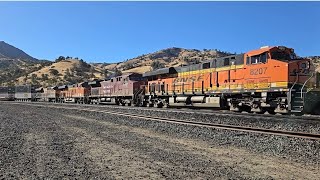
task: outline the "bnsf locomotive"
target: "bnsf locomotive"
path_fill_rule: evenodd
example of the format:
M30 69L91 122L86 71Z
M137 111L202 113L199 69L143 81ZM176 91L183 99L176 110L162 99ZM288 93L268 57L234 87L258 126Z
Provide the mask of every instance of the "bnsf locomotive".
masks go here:
M100 80L56 87L44 89L34 89L30 86L26 88L24 94L25 100L59 102L70 102L77 103L131 105L140 106L159 107L196 107L219 108L228 109L232 111L243 111L261 113L269 112L270 114L279 113L283 114L292 113L318 113L318 107L320 104L320 91L318 87L318 75L312 62L308 59L298 58L295 54L293 49L282 46L277 46L273 47L265 47L245 53L218 58L197 64L180 67L172 67L160 69L142 74L131 73L105 80ZM0 93L9 94L9 90L6 92L0 88ZM21 93L21 88L16 89L16 93ZM23 100L23 98L20 94L16 99Z

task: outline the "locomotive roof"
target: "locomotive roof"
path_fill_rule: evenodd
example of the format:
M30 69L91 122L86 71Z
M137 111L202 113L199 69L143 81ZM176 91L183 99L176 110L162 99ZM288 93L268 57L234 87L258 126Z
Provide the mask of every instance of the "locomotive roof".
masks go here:
M34 90L38 92L43 91L43 87L39 87L41 88L37 88Z
M58 87L59 90L64 89L68 88L67 87L67 85L63 85Z
M246 53L248 56L252 56L261 54L265 52L267 52L276 47L273 47L275 46L271 47L263 47L259 49L250 51Z
M243 55L245 54L233 54L235 55L231 55L217 58L205 61L200 63L194 64L178 67L172 67L159 69L154 71L150 71L143 74L143 77L148 77L160 75L165 74L175 74L175 73L191 71L204 69L209 68L214 68L233 65L239 65L244 63L244 60Z
M88 82L88 85L95 85L102 81L103 80L94 80L96 81L92 81Z
M105 80L106 81L111 79L114 78L122 77L123 78L130 76L137 75L141 76L141 74L140 73L128 72L129 73L125 73L119 76L117 76L114 74L103 80Z
M179 69L175 67L170 67L168 68L164 68L158 69L154 71L145 72L143 75L143 77L147 77L152 76L164 74L173 74L178 72L177 70Z

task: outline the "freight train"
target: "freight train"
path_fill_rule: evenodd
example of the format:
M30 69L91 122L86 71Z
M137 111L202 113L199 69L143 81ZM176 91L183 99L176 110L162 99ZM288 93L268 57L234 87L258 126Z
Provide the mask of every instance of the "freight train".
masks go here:
M8 89L7 93L4 86L0 88L0 97L8 96L7 100L11 99L26 101L42 101L68 103L97 104L110 104L134 106L165 107L199 107L229 109L230 111L263 113L276 114L274 113L287 114L294 113L301 114L305 113L312 114L317 114L320 103L320 93L318 75L312 62L308 59L298 58L295 54L293 49L282 46L275 46L273 47L264 47L241 54L232 55L205 61L201 63L185 66L164 68L142 74L134 73L130 73L104 80L99 80L43 89L43 88L36 89L29 85L22 87L17 86L15 89L15 99L8 95L14 93Z

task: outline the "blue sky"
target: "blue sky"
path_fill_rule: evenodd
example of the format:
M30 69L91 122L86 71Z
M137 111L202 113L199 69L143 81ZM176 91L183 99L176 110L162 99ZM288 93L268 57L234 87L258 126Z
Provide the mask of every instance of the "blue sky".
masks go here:
M220 49L226 51L239 53L258 48L265 45L284 45L294 48L300 56L320 55L320 2L0 2L0 39L21 49L36 58L53 60L60 55L78 57L90 62L117 62L169 47L176 47L202 49Z

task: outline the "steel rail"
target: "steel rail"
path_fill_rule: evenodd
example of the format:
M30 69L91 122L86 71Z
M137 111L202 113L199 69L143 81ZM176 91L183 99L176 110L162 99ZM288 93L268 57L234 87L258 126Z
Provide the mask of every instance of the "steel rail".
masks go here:
M62 109L76 110L83 111L88 111L93 112L110 114L115 115L128 117L133 118L145 119L147 120L164 122L178 124L189 125L193 126L210 128L226 130L240 131L245 132L256 133L273 135L290 137L316 140L320 140L320 134L316 134L301 132L290 131L278 130L261 128L257 128L245 126L241 126L222 124L210 123L193 121L176 119L148 116L140 115L128 113L121 113L114 111L104 111L86 108L78 108L58 106L46 106L39 104L29 104L33 106L46 107L48 107Z
M210 109L211 112L205 111L208 109L204 109L195 111L190 111L190 109L180 110L182 109L162 108L138 107L109 105L103 106L104 105L98 107L105 107L115 109L128 109L152 111L162 112L166 112L185 113L206 115L225 116L242 117L246 118L250 117L259 118L265 118L272 119L276 118L280 120L285 119L290 121L294 120L305 121L303 120L314 121L320 121L320 116L310 115L297 116L287 115L279 115L261 114L241 113L231 112L233 111L220 110ZM83 104L73 104L63 103L62 105L71 106L79 106L96 107L99 105ZM32 103L41 104L45 104L60 105L62 104L60 103L37 102L36 102L32 102ZM29 102L18 102L21 103L31 103Z

